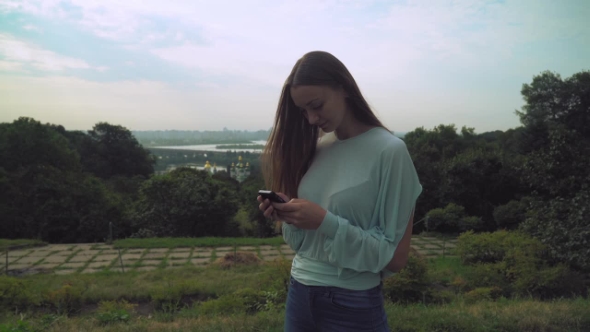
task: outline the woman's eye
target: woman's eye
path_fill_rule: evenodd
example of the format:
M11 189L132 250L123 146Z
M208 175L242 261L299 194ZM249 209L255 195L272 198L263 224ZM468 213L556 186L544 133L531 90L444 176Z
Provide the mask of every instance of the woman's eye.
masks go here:
M319 104L319 105L312 107L312 109L317 110L321 109L323 106L323 104Z

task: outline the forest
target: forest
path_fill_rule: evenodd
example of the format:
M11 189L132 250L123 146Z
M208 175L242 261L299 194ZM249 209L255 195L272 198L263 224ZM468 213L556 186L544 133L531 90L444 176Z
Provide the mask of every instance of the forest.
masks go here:
M0 124L0 237L12 239L37 239L52 243L98 242L105 241L112 221L116 238L233 236L267 237L276 235L272 224L263 218L257 209L256 191L264 186L257 167L246 181L239 183L223 172L212 175L202 171L181 168L166 174L156 175L158 158L138 141L133 132L122 126L101 122L88 131L71 131L58 124L44 124L34 119L22 117L12 122ZM469 127L458 128L453 124L442 124L433 128L417 128L405 134L404 138L425 190L417 203L415 233L430 232L457 234L471 231L478 233L507 229L521 232L538 239L547 246L549 260L563 262L578 270L590 271L590 112L590 71L582 71L564 79L557 73L544 71L522 86L523 108L515 113L522 125L509 130L480 133ZM248 159L256 159L256 154L248 154Z

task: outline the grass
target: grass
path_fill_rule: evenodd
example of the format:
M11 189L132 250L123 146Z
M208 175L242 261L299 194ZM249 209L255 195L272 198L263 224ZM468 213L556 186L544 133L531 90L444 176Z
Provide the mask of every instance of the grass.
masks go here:
M216 237L202 237L198 238L140 238L142 239L131 238L114 241L114 248L168 248L191 247L210 247L233 246L252 246L265 245L278 246L285 243L282 237L262 238L238 238Z
M43 241L39 240L29 239L0 239L0 250L2 250L6 248L6 247L25 246L40 246L47 245L47 243Z
M290 261L283 260L274 262L258 262L254 265L240 265L223 268L214 263L206 267L184 266L172 269L157 269L153 271L120 273L106 271L93 274L47 275L33 275L20 278L0 276L0 332L9 331L283 331L284 307L286 284L290 270ZM504 298L495 299L481 298L474 302L464 294L447 288L449 302L434 302L403 305L386 302L386 310L391 331L406 332L439 331L509 332L524 331L590 331L590 300L586 298L562 299L550 301L542 301L529 298L508 299ZM136 239L142 248L190 246L197 247L264 245L278 245L283 243L281 238L263 239L201 239ZM474 267L462 265L458 257L436 257L428 260L428 274L431 281L440 286L451 284L458 278L468 275ZM132 243L125 244L134 249Z
M442 306L428 306L416 305L404 306L392 304L385 305L389 326L392 332L428 332L432 331L483 332L499 331L510 332L555 331L588 331L590 327L590 301L581 299L549 302L541 302L529 300L522 300L491 302L481 302L470 306L460 302ZM96 315L90 313L78 316L42 315L26 314L22 316L7 314L0 320L4 323L5 331L129 331L283 331L284 310L280 309L251 314L201 315L191 309L184 309L170 316L145 316L133 314L127 322L114 322L107 325L101 324ZM20 319L31 329L9 330L8 327L17 326Z

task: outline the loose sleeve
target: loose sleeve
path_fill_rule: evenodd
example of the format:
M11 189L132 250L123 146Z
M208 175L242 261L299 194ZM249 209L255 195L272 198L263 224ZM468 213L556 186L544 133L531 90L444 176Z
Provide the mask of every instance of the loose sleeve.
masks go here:
M422 190L416 171L406 146L402 141L389 147L381 154L379 188L378 196L371 224L375 226L366 230L351 224L348 220L328 211L318 231L325 235L324 250L327 254L329 262L336 265L340 268L346 268L361 272L369 272L378 273L382 272L392 259L396 249L404 234L415 206L415 202Z
M282 225L282 232L283 238L288 245L297 253L301 246L303 242L305 235L305 231L287 223L283 222Z

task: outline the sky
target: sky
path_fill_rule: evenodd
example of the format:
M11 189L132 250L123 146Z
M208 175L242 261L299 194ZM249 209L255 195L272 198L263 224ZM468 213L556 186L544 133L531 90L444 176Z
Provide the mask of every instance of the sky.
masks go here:
M296 61L307 52L317 50L328 51L341 60L351 72L374 111L386 126L395 131L406 132L419 127L430 129L440 124L472 127L478 132L509 129L521 125L514 112L525 104L520 93L523 85L545 70L556 72L565 78L583 70L590 70L590 2L586 0L415 0L400 1L394 0L243 0L185 0L66 0L22 1L0 0L0 122L11 122L24 115L46 123L61 124L69 130L87 130L100 121L122 125L132 130L268 130L272 125L281 88Z

